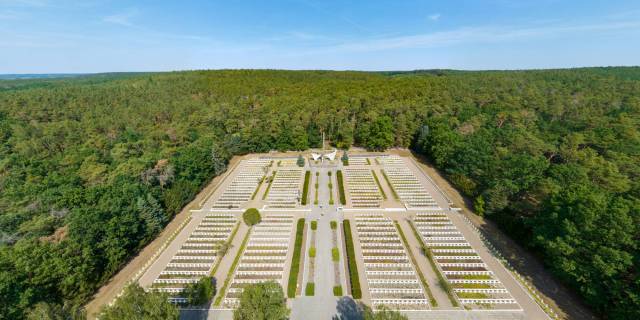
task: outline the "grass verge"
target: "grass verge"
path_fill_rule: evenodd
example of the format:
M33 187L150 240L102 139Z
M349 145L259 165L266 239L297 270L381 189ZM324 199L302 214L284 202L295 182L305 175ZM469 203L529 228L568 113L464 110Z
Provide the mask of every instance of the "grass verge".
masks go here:
M344 220L343 227L344 234L345 238L345 243L347 259L347 264L349 272L349 279L351 286L351 294L354 299L360 299L362 296L357 266L354 247L350 225L349 220Z
M231 243L235 237L239 228L241 224L241 222L238 222L235 227L227 242L229 245L229 247L231 247ZM210 276L213 278L223 259L223 257L218 257L216 263L216 264L210 273Z
M399 200L399 197L392 185L386 174L382 169L381 172L385 180L389 186L390 190L391 190L395 200Z
M378 177L374 170L371 170L373 176L376 183L377 184L381 194L382 194L383 199L386 200L387 198L387 196L382 187Z
M305 219L303 218L299 218L297 223L296 234L294 249L291 265L288 282L287 291L287 296L290 298L294 298L296 294L297 285L298 277L300 266L301 254L301 250L303 238Z
M249 229L246 234L235 258L225 279L223 286L217 296L214 302L214 306L219 306L224 296L232 278L238 263L239 263L240 259L248 241L252 229Z
M401 227L397 221L394 221L395 226L400 236L409 255L422 284L428 295L430 302L433 307L437 307L438 304L424 276L420 270L418 266L419 266L415 257L409 245L405 235Z
M265 193L263 195L262 200L265 200L273 183L277 170L274 170L273 174L272 175L266 190L265 189Z
M438 269L435 261L434 260L430 250L425 244L413 223L409 223L414 235L420 244L423 249L424 253L427 257L434 272L437 275L440 286L445 290L449 299L454 307L458 307L459 305L453 293L453 289L452 288L448 281L446 281Z

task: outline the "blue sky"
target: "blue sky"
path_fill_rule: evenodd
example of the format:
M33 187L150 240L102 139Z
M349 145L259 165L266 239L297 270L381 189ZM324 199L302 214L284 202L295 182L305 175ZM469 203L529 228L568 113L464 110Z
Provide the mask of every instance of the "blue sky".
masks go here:
M471 69L516 69L622 65L640 65L640 1L499 0L477 1L466 0L430 1L377 0L349 1L316 0L206 1L0 0L0 73L57 73L239 68L389 70L404 70L438 68Z

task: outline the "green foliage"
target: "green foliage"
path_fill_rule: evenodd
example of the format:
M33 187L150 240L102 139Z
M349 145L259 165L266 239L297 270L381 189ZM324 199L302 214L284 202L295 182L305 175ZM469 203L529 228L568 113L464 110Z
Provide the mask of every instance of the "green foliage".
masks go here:
M179 311L177 307L168 301L168 295L163 293L155 292L145 292L138 284L133 284L125 288L123 295L120 296L113 305L104 307L101 312L99 318L103 320L109 320L132 319L136 320L161 319L179 319Z
M211 277L202 277L198 282L191 284L187 285L182 294L183 297L187 299L187 305L194 306L198 306L206 304L215 296L216 290L215 279Z
M343 296L343 290L342 286L338 285L333 287L333 295L339 297L339 296Z
M79 307L180 211L210 179L224 171L231 155L278 150L299 150L320 145L320 127L330 142L341 149L356 145L379 150L392 146L411 147L427 158L472 201L482 196L485 216L541 256L556 276L581 294L595 310L611 319L640 319L638 240L639 236L640 116L640 67L504 72L453 72L449 71L400 73L246 70L204 71L97 76L57 80L0 81L0 301L0 318L23 319L35 303ZM613 211L612 228L594 228L597 224L608 226Z
M337 247L333 247L331 251L332 261L334 262L338 262L340 258L340 254L338 249Z
M392 119L388 116L381 116L374 119L372 123L366 122L358 126L356 132L356 138L361 144L369 150L382 151L394 145L394 129Z
M474 203L474 207L475 213L479 215L480 216L484 216L485 208L484 210L485 204L485 202L482 196L479 196L475 198Z
M350 224L349 220L343 220L343 228L345 240L346 253L347 259L347 263L349 274L349 278L351 289L351 294L354 299L360 299L362 296L357 266L354 246Z
M313 282L309 282L306 284L305 291L305 296L314 296L315 292L315 285Z
M346 205L346 197L344 189L343 176L341 170L338 170L337 173L338 189L340 202L342 205Z
M316 229L317 231L317 220L313 220L310 222L310 226L311 230L315 231Z
M306 171L304 180L303 191L302 195L301 202L302 205L306 205L308 202L308 194L310 179L310 171Z
M305 159L301 156L303 155L299 155L296 162L299 167L304 167L305 165Z
M309 257L311 258L315 258L316 256L316 247L310 247L309 250Z
M261 215L257 208L249 208L243 212L243 219L244 223L248 226L252 226L257 224L261 222Z
M391 310L385 307L382 307L374 311L368 306L364 306L362 313L362 319L365 320L408 320L408 317L397 311Z
M348 166L349 164L349 157L347 151L344 151L343 156L342 154L341 161L342 161L344 166Z
M289 318L290 311L286 305L286 299L280 285L273 281L254 284L245 287L241 295L240 300L239 307L233 311L233 320L285 320Z
M337 228L337 221L333 220L331 220L330 223L330 227L333 231L334 230Z
M305 218L300 218L297 223L296 234L293 253L290 270L287 289L287 296L290 298L294 298L296 294L298 278L300 268L301 258L301 249L303 241L303 237L305 225Z

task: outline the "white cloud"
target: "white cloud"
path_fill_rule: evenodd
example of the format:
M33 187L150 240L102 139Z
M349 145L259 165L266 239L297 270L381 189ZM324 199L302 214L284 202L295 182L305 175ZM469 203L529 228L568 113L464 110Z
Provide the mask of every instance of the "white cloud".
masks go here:
M574 34L581 34L597 32L636 31L640 31L640 21L636 20L598 23L590 24L565 24L538 26L491 26L465 27L451 30L420 34L380 38L347 43L324 48L329 51L349 51L364 52L396 49L440 47L459 44L480 43L495 43L514 40L522 40L534 38L564 36Z
M436 21L438 21L440 19L441 15L440 13L434 13L436 14L432 14L428 16L428 19L435 22Z
M134 26L132 19L138 15L138 10L132 8L122 12L104 17L102 20L105 22L119 25L124 26L130 27Z

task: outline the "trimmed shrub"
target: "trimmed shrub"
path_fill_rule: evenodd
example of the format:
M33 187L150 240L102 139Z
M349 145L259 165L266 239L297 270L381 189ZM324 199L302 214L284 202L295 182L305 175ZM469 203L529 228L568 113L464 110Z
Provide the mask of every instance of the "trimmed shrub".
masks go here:
M305 220L304 218L299 218L297 224L296 235L292 260L288 281L287 294L288 298L294 298L296 294L298 276L300 267L301 253L301 249L302 245Z
M243 214L243 218L244 222L249 226L252 226L257 224L261 222L261 216L259 212L256 208L248 208Z
M337 228L337 221L333 220L331 221L330 222L330 227L333 231L334 230Z
M305 296L314 296L315 290L315 284L312 282L308 282L305 289Z
M338 286L334 286L333 289L333 295L336 296L342 296L343 294L343 290L341 286L339 284Z
M302 205L306 205L308 201L308 194L310 179L310 171L306 171L305 175L305 179L304 181L302 197L301 202Z
M311 230L315 231L316 229L317 231L317 221L315 220L311 221L310 224Z
M309 250L309 257L311 258L315 258L316 256L316 248L314 247L310 247Z
M297 165L300 167L304 167L305 163L305 161L303 157L301 156L303 155L299 155L297 161Z
M337 173L338 188L339 194L340 203L343 205L346 205L346 200L343 182L343 178L341 170L338 170Z
M332 254L332 261L334 262L338 262L339 260L339 249L337 247L333 247L331 252Z
M360 299L362 296L359 278L357 267L355 254L354 247L350 225L349 220L344 220L343 224L343 228L345 240L346 253L347 257L347 264L349 272L349 279L351 286L351 294L354 299Z

